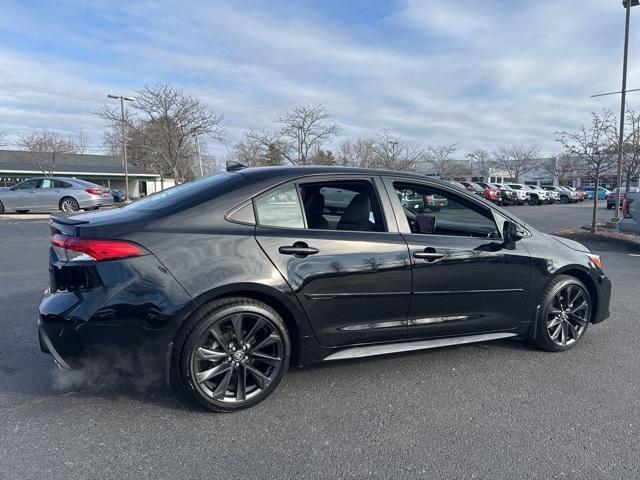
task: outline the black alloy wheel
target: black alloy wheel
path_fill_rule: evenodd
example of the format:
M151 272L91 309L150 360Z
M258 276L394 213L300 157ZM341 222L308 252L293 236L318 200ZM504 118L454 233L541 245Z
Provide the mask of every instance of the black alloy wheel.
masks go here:
M539 320L536 341L536 345L543 349L551 351L561 351L573 347L584 335L588 327L591 314L591 299L588 291L584 284L574 277L562 275L550 283L546 290L541 314Z
M263 400L273 392L286 373L289 364L291 347L286 328L280 315L266 304L249 298L238 297L215 302L193 321L191 330L184 341L180 362L180 378L186 391L200 403L211 410L225 412L246 408Z

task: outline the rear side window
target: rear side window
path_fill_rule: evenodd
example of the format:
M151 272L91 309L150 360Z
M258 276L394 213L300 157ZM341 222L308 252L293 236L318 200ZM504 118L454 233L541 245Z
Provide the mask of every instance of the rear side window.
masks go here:
M70 183L58 180L53 180L54 189L55 188L70 188L71 186L71 184Z
M291 228L304 228L304 221L297 190L294 184L289 184L270 191L255 201L255 208L258 224L265 226Z
M374 187L369 181L361 180L352 181L332 181L308 183L301 183L300 188L308 229L356 231L370 231L375 232L386 231L383 220L382 211Z

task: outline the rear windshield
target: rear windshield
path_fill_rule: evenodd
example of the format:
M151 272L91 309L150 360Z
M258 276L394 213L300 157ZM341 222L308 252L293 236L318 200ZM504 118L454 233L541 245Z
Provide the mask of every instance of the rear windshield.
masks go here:
M151 210L160 209L183 202L195 197L199 196L204 193L214 193L216 188L227 182L234 174L225 171L206 177L202 177L193 181L169 188L152 194L123 208L135 210L141 209Z

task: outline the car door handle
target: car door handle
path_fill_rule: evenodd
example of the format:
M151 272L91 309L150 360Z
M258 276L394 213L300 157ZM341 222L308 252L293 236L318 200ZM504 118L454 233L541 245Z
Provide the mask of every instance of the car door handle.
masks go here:
M434 248L430 247L426 247L423 251L417 251L413 253L413 257L416 258L423 259L429 262L433 262L442 258L446 255L445 254L436 252Z
M291 246L282 246L278 248L279 253L287 255L293 255L300 258L319 253L318 249L313 247L309 247L305 242L296 242Z

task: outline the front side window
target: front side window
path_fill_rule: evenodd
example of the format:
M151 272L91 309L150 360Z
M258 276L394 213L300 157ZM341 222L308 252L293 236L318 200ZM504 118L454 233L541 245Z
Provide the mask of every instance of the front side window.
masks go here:
M35 189L37 186L38 180L36 179L32 179L34 180L28 180L18 184L14 187L16 190L29 189Z
M304 221L297 190L294 184L289 184L270 191L255 200L255 211L258 224L265 226L291 228L304 228Z
M39 187L39 188L44 189L54 188L54 180L47 178L42 180Z
M500 238L500 234L490 210L449 192L444 191L428 186L394 182L394 188L410 227L412 233L439 235L491 238Z
M386 231L383 220L382 211L374 187L368 180L347 180L345 181L330 181L307 183L301 183L300 189L303 200L303 207L308 228L312 229L379 232Z

